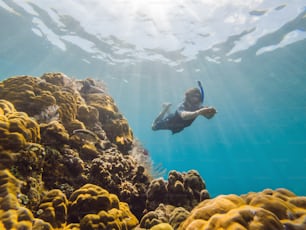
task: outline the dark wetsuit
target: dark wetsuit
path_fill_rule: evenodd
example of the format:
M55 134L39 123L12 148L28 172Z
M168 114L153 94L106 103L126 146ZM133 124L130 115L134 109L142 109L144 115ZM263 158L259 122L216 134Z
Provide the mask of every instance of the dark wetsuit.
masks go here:
M187 120L182 119L180 115L179 116L179 112L184 111L194 112L195 111L204 107L201 105L192 107L187 109L184 103L184 102L180 104L178 108L175 112L170 114L164 118L159 120L155 121L154 126L154 130L159 130L163 129L167 130L171 130L173 135L174 134L177 133L181 131L186 127L190 126L196 118Z

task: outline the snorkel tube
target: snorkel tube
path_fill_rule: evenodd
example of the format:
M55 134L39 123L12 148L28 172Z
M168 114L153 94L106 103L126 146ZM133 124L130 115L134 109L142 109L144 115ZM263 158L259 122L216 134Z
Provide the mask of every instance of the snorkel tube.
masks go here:
M203 104L204 100L204 92L201 82L199 80L197 81L201 94L201 101Z

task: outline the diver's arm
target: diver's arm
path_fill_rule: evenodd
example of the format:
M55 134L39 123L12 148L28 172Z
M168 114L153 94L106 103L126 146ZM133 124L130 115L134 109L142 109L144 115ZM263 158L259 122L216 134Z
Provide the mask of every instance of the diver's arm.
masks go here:
M178 107L176 111L180 117L184 120L189 120L194 119L199 115L201 114L198 111L201 109L194 111L190 111L186 110L184 103L181 103Z
M183 111L179 112L180 117L184 120L188 120L195 119L199 114L200 116L200 112L198 112L202 109L195 111L194 112L188 111Z
M192 111L190 111L186 110L184 103L181 103L178 108L177 111L177 112L182 119L185 120L191 120L196 118L197 116L201 114L201 112L200 111L205 107L201 106L198 110Z
M189 111L183 111L179 112L179 114L183 120L189 120L194 119L199 115L201 115L207 118L208 119L212 118L215 114L216 112L215 108L211 107L204 107L200 109L193 112Z
M207 118L208 119L212 118L217 112L215 108L213 107L205 107L197 111L199 114L200 115L201 115Z

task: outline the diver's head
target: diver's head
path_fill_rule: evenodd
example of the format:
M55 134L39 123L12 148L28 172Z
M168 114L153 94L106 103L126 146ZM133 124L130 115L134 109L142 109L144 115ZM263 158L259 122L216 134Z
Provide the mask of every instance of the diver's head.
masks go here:
M192 88L188 90L185 93L185 101L193 105L197 105L202 103L202 96L201 91L197 88Z

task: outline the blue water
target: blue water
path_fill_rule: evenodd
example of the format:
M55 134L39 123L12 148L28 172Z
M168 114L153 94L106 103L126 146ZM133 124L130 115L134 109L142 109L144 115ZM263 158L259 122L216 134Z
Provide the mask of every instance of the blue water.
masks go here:
M0 80L15 75L29 75L40 76L45 72L63 72L69 76L77 78L93 77L104 81L120 110L128 120L136 138L140 140L148 150L155 164L160 164L168 170L186 171L192 169L198 170L206 182L207 188L211 195L235 193L240 194L270 188L285 187L300 195L306 195L306 34L306 22L305 1L263 1L257 4L251 4L231 5L230 1L223 1L225 5L212 8L208 19L195 9L203 9L202 3L188 2L179 6L167 1L159 5L153 1L147 6L132 4L134 11L128 12L119 10L130 1L116 1L113 8L107 5L91 8L97 11L87 11L91 6L66 2L63 6L52 6L52 1L0 1ZM167 131L152 132L151 127L152 121L159 112L163 102L171 102L174 108L183 98L186 88L195 87L198 79L202 81L205 91L205 104L214 106L219 113L211 120L200 118L182 132L174 135ZM78 21L68 9L85 13ZM154 28L140 26L149 21ZM131 31L127 35L125 22ZM98 17L97 15L107 15L108 19Z

